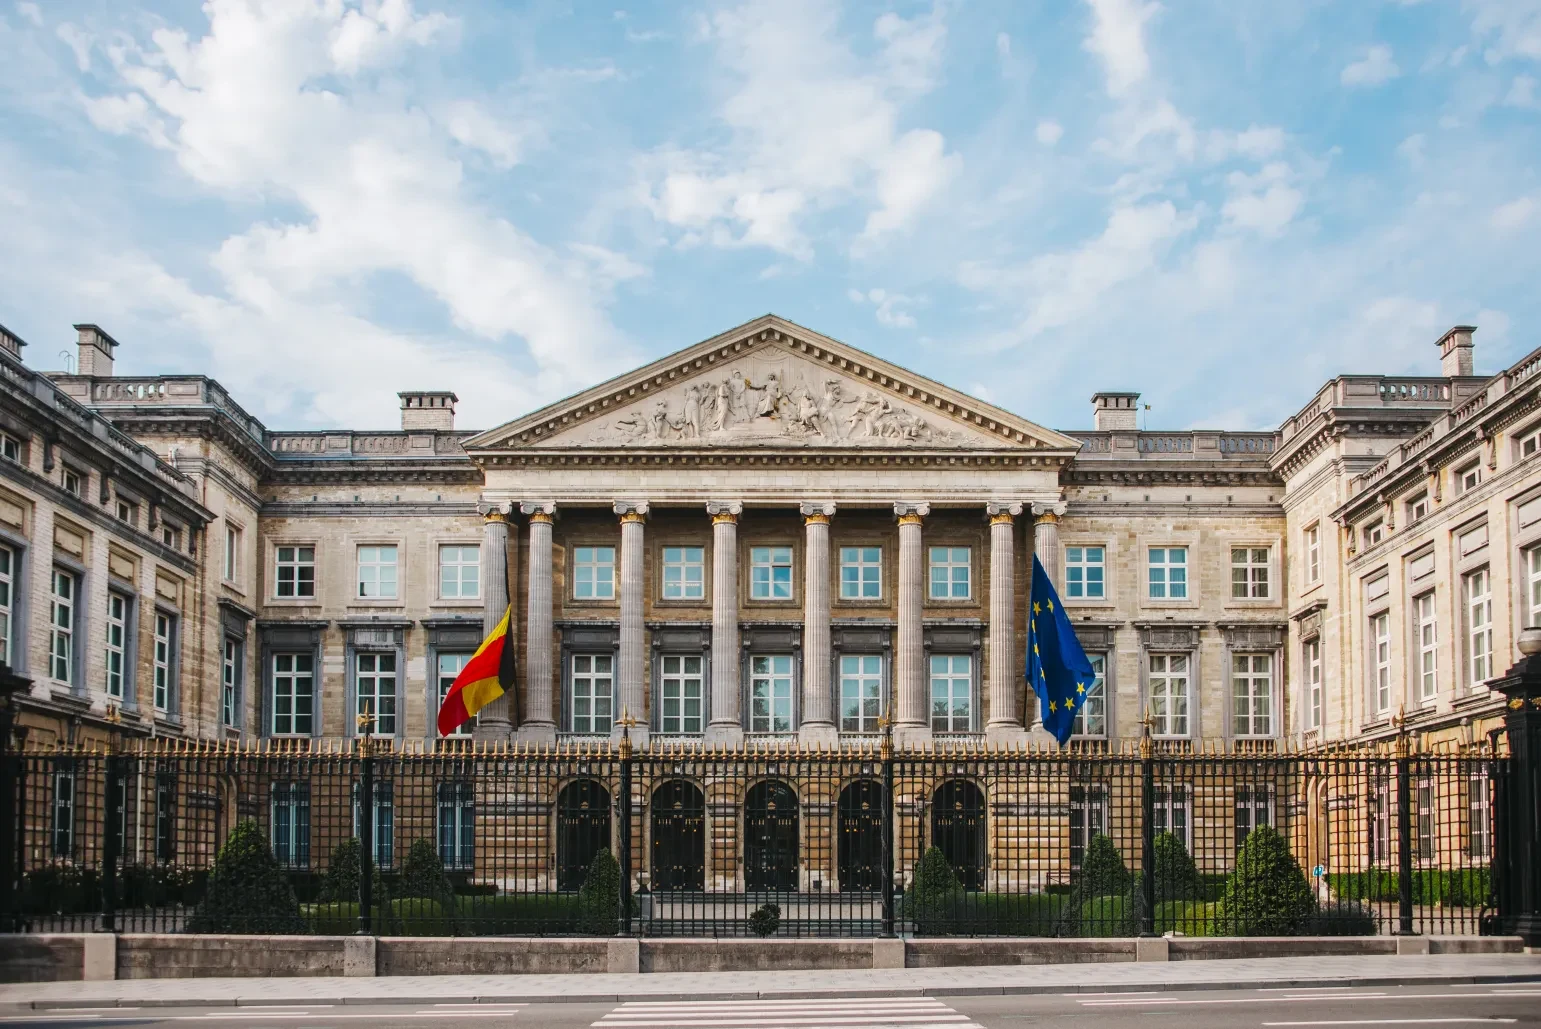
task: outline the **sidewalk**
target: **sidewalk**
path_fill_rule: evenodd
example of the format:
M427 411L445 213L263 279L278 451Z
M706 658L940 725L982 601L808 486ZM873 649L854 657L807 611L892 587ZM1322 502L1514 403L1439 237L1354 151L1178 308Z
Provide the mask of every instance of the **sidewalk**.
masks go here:
M1541 954L1278 958L1146 963L1115 963L824 971L336 978L157 979L0 985L0 1007L35 1009L125 1005L232 1006L289 1002L348 1004L459 1002L613 1002L643 998L660 1000L785 999L824 996L948 996L1324 985L1448 984L1511 981L1541 981Z

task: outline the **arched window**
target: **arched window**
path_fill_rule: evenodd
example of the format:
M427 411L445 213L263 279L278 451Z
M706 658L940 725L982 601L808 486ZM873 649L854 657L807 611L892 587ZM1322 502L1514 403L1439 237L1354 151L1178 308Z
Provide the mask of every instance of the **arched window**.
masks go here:
M746 887L751 890L796 890L798 881L799 850L798 804L795 792L782 781L763 781L748 790L745 805L745 869Z
M838 888L843 892L868 892L881 890L883 871L883 786L875 780L857 780L844 787L838 799Z
M588 779L573 780L561 789L557 801L556 829L557 890L578 890L583 882L588 868L598 851L611 848L611 798L607 789L599 782Z
M942 851L966 889L976 891L985 887L986 823L984 796L978 786L966 780L950 780L941 784L933 796L931 825L932 831L932 844Z
M651 883L654 890L703 890L705 885L705 805L703 792L695 784L682 780L671 780L660 785L653 793L651 808Z

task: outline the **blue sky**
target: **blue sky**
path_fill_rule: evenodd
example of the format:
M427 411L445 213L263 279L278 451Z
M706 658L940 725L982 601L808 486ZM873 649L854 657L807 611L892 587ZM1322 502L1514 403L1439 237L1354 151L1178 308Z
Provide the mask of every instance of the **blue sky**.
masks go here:
M1141 390L1151 428L1274 426L1338 372L1437 373L1436 338L1453 323L1476 323L1478 371L1497 371L1541 343L1541 259L1541 0L1080 0L869 4L794 0L645 4L471 0L0 0L0 321L29 341L29 364L59 368L75 321L97 321L120 341L120 373L211 373L272 427L392 427L400 388L453 388L461 397L460 425L485 428L770 310L1056 428L1088 427L1094 389Z

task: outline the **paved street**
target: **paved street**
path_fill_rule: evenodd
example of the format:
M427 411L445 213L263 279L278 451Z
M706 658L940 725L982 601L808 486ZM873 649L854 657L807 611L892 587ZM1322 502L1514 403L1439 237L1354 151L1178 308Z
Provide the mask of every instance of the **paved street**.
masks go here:
M541 1003L401 1003L389 1005L273 1004L233 1008L150 1007L94 1008L0 1016L3 1026L92 1027L98 1026L179 1027L191 1024L218 1029L317 1029L358 1024L415 1027L447 1022L487 1029L533 1027L552 1029L967 1029L1012 1029L1016 1027L1139 1027L1143 1029L1212 1029L1350 1026L1541 1025L1541 984L1469 984L1457 986L1341 987L1280 987L1261 990L1205 990L955 997L894 996L865 998L845 996L776 1000L759 999Z

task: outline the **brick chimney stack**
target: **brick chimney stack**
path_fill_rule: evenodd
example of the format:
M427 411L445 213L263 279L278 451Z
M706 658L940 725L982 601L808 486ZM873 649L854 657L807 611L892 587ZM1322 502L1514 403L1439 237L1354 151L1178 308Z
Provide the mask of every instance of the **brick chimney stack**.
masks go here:
M84 323L73 325L78 335L78 356L76 373L83 376L113 377L114 351L118 344L113 338L97 325Z
M1442 375L1449 377L1473 376L1473 357L1474 347L1473 334L1476 330L1475 326L1458 325L1450 329L1438 342L1442 358Z
M454 408L459 398L451 391L413 391L399 393L401 404L401 426L403 430L416 431L451 431L454 427Z
M1114 430L1132 431L1137 429L1137 418L1139 393L1129 392L1098 392L1091 397L1094 408L1094 427L1097 431Z

